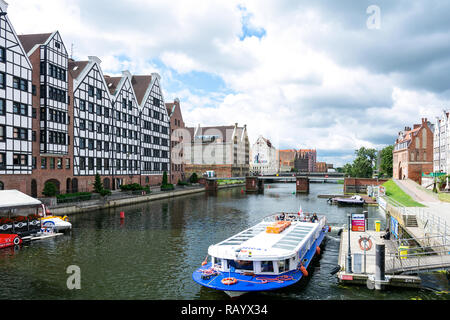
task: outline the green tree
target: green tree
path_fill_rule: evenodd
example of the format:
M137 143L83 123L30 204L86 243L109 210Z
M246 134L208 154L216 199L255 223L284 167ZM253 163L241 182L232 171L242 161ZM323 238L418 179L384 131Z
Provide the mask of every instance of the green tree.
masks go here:
M96 173L95 178L94 185L93 185L95 194L96 193L102 193L103 189L104 189L103 184L100 177L99 173Z
M352 164L348 164L344 165L343 170L344 174L347 176L362 178L371 178L373 174L375 164L376 156L376 149L369 149L362 147L354 152L356 157Z
M198 177L196 173L194 172L191 176L189 180L190 180L191 183L197 183L198 181Z
M380 168L380 174L384 175L388 177L392 177L393 175L393 154L394 146L392 145L386 147L380 151L380 157L381 161Z
M52 197L56 196L57 192L57 188L55 184L52 182L46 182L44 186L43 195L48 197Z
M168 185L168 176L166 171L164 171L163 174L162 182L162 186L164 186Z

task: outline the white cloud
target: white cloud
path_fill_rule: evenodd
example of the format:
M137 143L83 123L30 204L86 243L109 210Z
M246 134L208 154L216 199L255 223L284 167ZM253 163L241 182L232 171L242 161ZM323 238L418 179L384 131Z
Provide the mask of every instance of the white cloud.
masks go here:
M326 5L291 0L277 1L244 0L240 1L152 1L140 0L118 1L21 0L10 4L9 15L18 33L49 32L58 29L62 35L68 48L74 43L75 57L82 59L90 55L100 56L105 73L117 74L126 69L136 74L161 73L166 101L172 101L176 96L181 99L184 120L189 125L216 125L247 124L252 143L261 134L270 139L276 146L297 148L304 147L326 150L328 154L336 154L334 162L341 165L352 157L352 152L345 154L344 150L353 150L363 146L380 148L387 143L393 143L397 132L403 127L419 121L422 116L434 119L449 102L447 98L425 90L405 88L404 74L393 73L396 69L384 71L390 64L390 54L398 59L400 53L388 48L388 44L407 35L403 24L409 22L411 11L405 10L405 17L397 7L398 20L392 20L388 4L382 7L383 19L381 31L369 33L365 28L366 8L339 6L333 2ZM187 88L168 90L169 84L179 83L176 73L183 75L193 71L210 73L223 79L227 90L209 91ZM263 38L247 37L241 42L243 14L247 15L248 28L265 31ZM386 57L365 56L355 52L366 47L376 49L377 41L381 41L377 53L385 49ZM419 60L426 60L419 49L415 50ZM355 63L344 55L354 52ZM392 26L402 32L390 32ZM373 67L374 62L382 67ZM334 157L326 156L328 161Z

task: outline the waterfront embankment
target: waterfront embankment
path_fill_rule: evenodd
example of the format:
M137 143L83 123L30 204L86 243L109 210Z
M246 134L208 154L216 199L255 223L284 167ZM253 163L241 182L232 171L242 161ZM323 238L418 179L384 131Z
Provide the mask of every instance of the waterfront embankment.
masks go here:
M157 192L145 195L136 195L129 197L122 198L106 197L91 201L79 202L62 206L51 206L49 207L53 215L72 215L86 212L118 207L142 203L164 199L201 193L206 191L204 186L199 186L197 187L181 188L173 191ZM218 186L218 189L225 189L245 186L245 184L235 184L233 185L224 185Z

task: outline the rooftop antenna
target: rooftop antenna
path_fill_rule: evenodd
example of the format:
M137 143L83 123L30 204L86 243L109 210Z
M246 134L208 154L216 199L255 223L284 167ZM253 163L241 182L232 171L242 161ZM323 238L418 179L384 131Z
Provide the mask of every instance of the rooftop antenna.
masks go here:
M71 54L70 58L73 60L74 46L73 42L71 45Z

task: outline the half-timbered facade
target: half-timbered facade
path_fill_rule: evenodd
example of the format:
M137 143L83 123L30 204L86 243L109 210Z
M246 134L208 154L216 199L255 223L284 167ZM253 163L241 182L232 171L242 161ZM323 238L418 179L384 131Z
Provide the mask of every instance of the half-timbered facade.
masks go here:
M132 76L128 71L124 71L122 77L113 77L105 76L106 83L111 94L112 104L112 111L113 137L114 141L113 146L114 154L113 163L114 185L117 186L126 183L130 183L139 182L140 168L140 127L139 114L140 112L135 93L131 82Z
M170 122L164 102L163 96L160 85L160 76L154 72L151 77L139 76L133 77L137 85L141 81L145 81L150 82L141 101L141 111L140 115L141 131L140 137L141 149L141 173L145 184L151 184L161 180L164 170L170 177Z
M26 192L26 182L32 171L32 142L33 138L32 127L32 65L6 13L7 5L4 1L0 0L0 53L0 189L17 189Z

